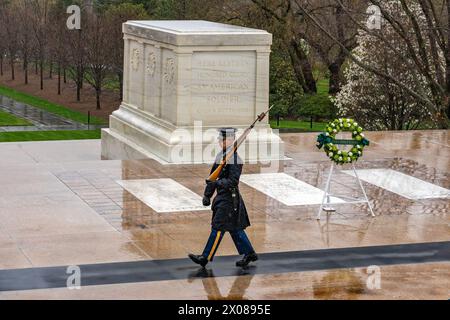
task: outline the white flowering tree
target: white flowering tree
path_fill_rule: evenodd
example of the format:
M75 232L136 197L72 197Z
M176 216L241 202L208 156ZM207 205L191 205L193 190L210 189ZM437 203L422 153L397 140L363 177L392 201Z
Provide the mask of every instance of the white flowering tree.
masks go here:
M367 0L367 5L376 6L382 18L381 30L369 30L366 21L373 18L373 13L360 12L363 21L353 19L355 13L341 0L334 0L360 29L360 40L364 42L364 30L368 43L362 44L359 50L346 50L343 42L333 34L332 30L322 23L315 13L297 1L298 6L304 15L323 33L333 42L339 45L346 53L349 61L377 77L366 77L366 81L358 80L359 85L366 86L366 82L374 81L373 85L380 85L376 79L383 79L388 88L384 91L384 95L390 95L391 106L398 105L397 99L405 93L426 108L437 127L444 129L449 128L450 106L450 39L448 30L450 25L450 6L448 0ZM358 70L353 69L347 76L355 82L358 77ZM403 99L403 105L412 107L407 99ZM374 99L387 99L382 95L374 95ZM391 85L395 86L402 90L392 91ZM364 46L366 50L372 50L370 55L365 55ZM386 112L397 112L389 108ZM410 109L413 114L417 109ZM374 103L373 99L367 103ZM392 96L393 92L397 94Z
M417 99L408 93L404 88L400 87L385 77L379 76L351 60L344 73L345 84L334 100L340 115L353 117L361 123L366 129L377 130L401 130L416 129L423 120L431 118L432 114L423 101ZM396 79L413 91L418 92L432 101L433 95L427 84L427 79L415 68L412 56L407 54L408 50L406 41L413 43L415 36L412 32L408 35L411 39L404 39L395 31L393 26L387 23L382 23L382 29L376 32L360 29L357 38L358 46L352 53L358 60L375 68ZM397 0L389 0L384 4L384 8L389 14L397 17L404 27L411 28L408 17ZM411 5L411 10L422 28L426 28L426 21L418 6ZM419 47L415 44L414 51L419 55ZM441 57L439 68L443 68L444 61ZM396 54L396 52L405 52L403 56Z

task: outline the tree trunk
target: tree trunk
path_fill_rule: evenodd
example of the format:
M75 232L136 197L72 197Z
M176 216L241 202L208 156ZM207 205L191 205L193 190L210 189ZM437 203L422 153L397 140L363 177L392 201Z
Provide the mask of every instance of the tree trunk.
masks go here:
M96 109L99 110L101 109L100 98L101 94L101 90L100 89L96 89Z
M295 39L292 39L290 43L290 50L291 60L293 64L295 74L301 85L305 94L317 94L317 89L316 81L314 78L312 71L312 67L305 53Z
M438 113L438 118L437 120L439 129L449 129L449 118L447 115L448 107L448 105L446 109L442 109L442 112Z
M52 79L53 73L53 63L54 62L50 61L49 72L49 79Z
M117 74L119 82L120 93L119 94L121 102L123 99L123 76L122 72L118 72Z
M0 76L3 76L4 75L3 68L3 54L0 53Z
M58 86L57 84L58 95L61 95L61 65L58 61L57 73L58 71Z
M63 81L66 85L67 82L66 73L66 68L64 68L63 71Z
M302 89L305 93L309 91L304 78L300 63L299 64L298 59L293 51L294 50L289 49L289 54L291 59L291 63L293 67L295 76L298 82Z
M84 73L82 65L80 65L80 88L83 89L84 79Z
M40 63L40 90L43 90L44 89L43 84L43 61L41 58Z
M332 64L328 66L329 72L330 70L329 89L329 93L330 95L334 95L338 93L340 89L340 69L338 65L336 63L332 63Z
M25 84L28 84L28 55L26 54L24 54L24 58L23 65L25 80L24 79Z
M80 90L81 90L78 80L76 85L77 89L77 100L79 103L80 99Z
M441 129L447 129L449 124L448 123L450 116L450 32L447 32L447 43L445 55L446 67L445 75L446 77L446 94L444 98L443 104L442 113L445 113L439 118L445 118L441 120L439 125ZM450 23L450 1L447 1L447 9L446 11L447 15L447 23Z
M450 118L450 104L447 104L447 118Z
M14 57L10 58L11 74L11 79L14 80L15 80L15 71L14 62L14 58L12 58Z
M330 73L329 86L329 94L331 95L335 95L340 91L341 87L341 70L346 58L346 53L341 50L335 60L328 65L328 69Z
M76 80L77 90L77 101L80 101L81 97L82 81L82 77L81 70L80 66L77 66Z
M38 75L38 61L36 58L35 63L35 74Z
M340 75L342 63L337 62L333 62L332 64L328 66L328 69L330 73L329 86L329 94L331 95L335 95L340 91L341 87L341 73Z

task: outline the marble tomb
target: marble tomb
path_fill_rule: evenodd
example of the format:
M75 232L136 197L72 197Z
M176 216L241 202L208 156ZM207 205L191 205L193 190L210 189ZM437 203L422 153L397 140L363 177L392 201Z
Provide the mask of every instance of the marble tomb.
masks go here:
M269 60L272 35L267 31L205 21L127 21L123 26L125 48L123 101L118 109L110 117L110 128L102 130L102 159L132 159L153 158L162 163L194 163L211 162L217 149L216 129L225 126L238 128L238 135L256 119L257 115L266 110L269 103ZM279 137L270 127L267 118L259 123L240 150L241 158L256 161L279 159L283 156L283 143Z

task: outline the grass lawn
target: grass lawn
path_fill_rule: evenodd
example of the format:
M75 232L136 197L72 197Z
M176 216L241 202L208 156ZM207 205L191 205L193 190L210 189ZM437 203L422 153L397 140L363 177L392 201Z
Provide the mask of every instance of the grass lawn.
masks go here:
M28 121L26 120L15 116L11 114L6 112L0 111L0 126L29 126L33 124Z
M24 103L47 111L65 118L70 119L79 123L87 124L87 115L67 108L61 105L56 104L40 98L5 87L0 85L0 95L8 97L16 101ZM90 123L93 124L105 124L105 121L99 118L91 116Z
M61 140L69 140L92 139L100 139L101 135L101 129L95 130L79 130L57 131L30 131L8 132L0 132L0 142L8 142L31 141Z
M312 129L311 129L309 121L305 121L285 120L280 120L280 125L278 128L277 124L277 120L270 120L270 124L273 129L298 129L295 131L316 132L323 132L327 123L325 122L313 122L313 124Z
M309 110L314 110L316 113L322 109L329 109L330 100L328 95L329 87L329 79L322 79L317 82L317 95L303 95L301 102L301 108ZM280 120L280 124L278 127L276 119L271 119L270 122L271 127L275 129L286 129L286 131L307 132L320 132L324 131L325 127L328 122L313 122L311 129L310 121L300 120Z
M323 78L325 79L318 80L316 86L317 84L317 94L320 95L324 95L328 96L329 86L329 79Z

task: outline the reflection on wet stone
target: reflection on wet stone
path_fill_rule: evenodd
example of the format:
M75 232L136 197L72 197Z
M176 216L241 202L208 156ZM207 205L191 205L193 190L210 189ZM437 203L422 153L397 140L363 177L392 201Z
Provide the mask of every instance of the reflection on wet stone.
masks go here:
M354 269L347 270L338 270L326 271L324 276L319 277L313 281L313 291L315 299L340 299L351 300L356 299L367 291L365 279Z
M364 184L377 216L372 219L367 216L367 206L360 204L342 204L336 206L343 215L329 215L319 223L315 219L318 205L302 205L288 206L241 182L240 188L247 205L252 224L247 233L259 252L297 250L319 248L444 240L448 240L449 228L445 222L450 208L450 200L441 198L431 199L411 200L369 183ZM58 178L113 226L117 230L124 233L150 256L156 259L183 257L188 252L202 248L200 243L210 228L210 211L175 212L162 214L157 212L116 183L117 180L162 179L172 179L200 196L204 187L204 178L209 172L209 165L163 165L151 159L143 160L125 160L116 168L93 170L76 170L57 173ZM244 174L283 173L310 185L323 190L330 166L321 153L315 154L304 141L310 139L308 135L300 137L291 134L283 137L292 160L279 162L280 166L268 169L267 165L249 164L244 166ZM357 162L357 169L391 169L447 189L450 183L448 172L405 157L386 157L368 158ZM338 171L332 189L333 194L356 197L360 196L354 177ZM217 255L234 254L233 244L225 237L223 245ZM304 162L302 152L314 155ZM412 218L426 216L420 223ZM397 143L396 147L404 147L404 143ZM426 230L437 230L434 234ZM283 239L278 238L282 232Z
M198 227L207 230L211 213L191 212L178 212L170 214L159 214L133 195L120 187L112 178L120 176L122 180L149 179L159 179L170 175L176 181L200 194L203 187L202 175L206 176L209 169L205 166L163 166L152 160L122 161L121 172L79 171L61 173L58 177L82 199L121 232L128 232L137 241L142 241L147 231L153 233L151 247L155 257L161 256L168 257L170 253L163 253L157 248L158 238L164 238L162 246L167 247L171 239L177 239L181 241L179 245L184 249L176 248L174 257L180 257L190 250L195 241L183 241L177 235L182 230L186 230L186 236L193 232L188 222L193 222ZM266 246L267 241L273 243L272 232L277 224L292 221L303 223L315 222L316 205L288 207L246 185L242 185L241 190L248 204L249 214L254 224L249 230L249 236L255 240L261 250L270 249L284 250L296 247L280 243L280 247ZM445 215L450 206L448 199L436 199L417 201L409 200L376 186L367 184L366 188L377 215L406 217L404 215ZM342 224L333 232L322 228L317 229L319 237L327 237L338 230L350 232L348 228L354 227L356 232L362 235L373 232L370 226L363 227L367 221L376 225L376 221L367 218L364 205L359 204L351 205L345 204L340 207L345 216L331 217L330 226L334 222ZM358 168L390 168L428 180L438 175L442 177L443 173L438 170L421 165L414 161L397 158L358 163ZM323 162L302 164L294 159L285 166L287 174L322 189L329 165ZM351 177L345 174L340 174L336 188L342 194L355 196L356 186L351 188ZM305 225L291 235L290 239L299 239L297 234L306 231L309 227ZM333 242L321 240L322 244L317 244L312 247L333 246ZM257 165L252 165L249 170L252 174L261 171ZM347 243L354 245L363 242L362 238L355 243L351 240ZM224 245L223 253L233 253ZM186 178L176 176L181 171ZM155 234L155 228L162 228L160 232ZM306 246L299 241L298 246ZM403 240L402 235L396 236Z
M211 211L195 211L158 213L117 184L116 180L171 179L201 196L204 186L204 180L210 169L208 165L164 166L153 160L103 161L88 159L84 162L72 163L17 165L14 158L9 173L5 168L2 178L10 182L3 190L7 193L0 200L2 255L10 259L6 262L0 261L2 268L32 268L27 258L19 259L12 246L20 246L37 266L80 262L93 263L119 261L185 258L187 253L201 251L210 228ZM324 215L321 221L315 221L318 205L287 205L242 182L240 188L246 203L252 225L248 230L248 235L258 253L313 250L327 248L341 248L444 241L450 241L450 198L416 199L412 200L369 183L364 184L377 217L368 218L366 206L361 204L341 204L335 206L343 216L335 214ZM366 286L366 268L346 269L259 275L234 274L230 277L213 278L214 272L204 275L194 275L189 279L149 283L91 287L81 292L64 293L80 297L88 291L103 297L143 297L160 298L166 296L186 298L237 299L321 298L332 299L353 298L448 298L449 274L449 262L382 266L382 290L369 290ZM376 142L356 165L357 169L390 169L446 189L450 188L450 163L449 132L429 132L384 133L368 133L369 139ZM289 159L270 169L267 165L252 164L244 166L244 174L281 173L323 190L330 165L323 153L314 149L315 134L283 134ZM331 191L338 196L358 196L358 189L353 177L338 171ZM237 254L230 237L226 234L217 256ZM45 291L46 295L59 298L61 291ZM22 195L12 195L11 188L21 188ZM28 296L39 296L41 291L25 292ZM96 253L91 243L98 243L101 253ZM43 190L36 190L44 178ZM12 207L20 214L10 215ZM3 235L5 229L15 236ZM29 187L22 181L32 181ZM36 226L45 230L38 233ZM215 270L212 262L210 270ZM18 245L13 241L17 237Z
M250 286L254 275L243 275L239 274L234 280L228 293L222 292L220 288L214 275L214 271L211 269L201 268L189 274L188 283L191 283L195 281L202 281L203 288L208 300L249 300L245 295L247 290Z

